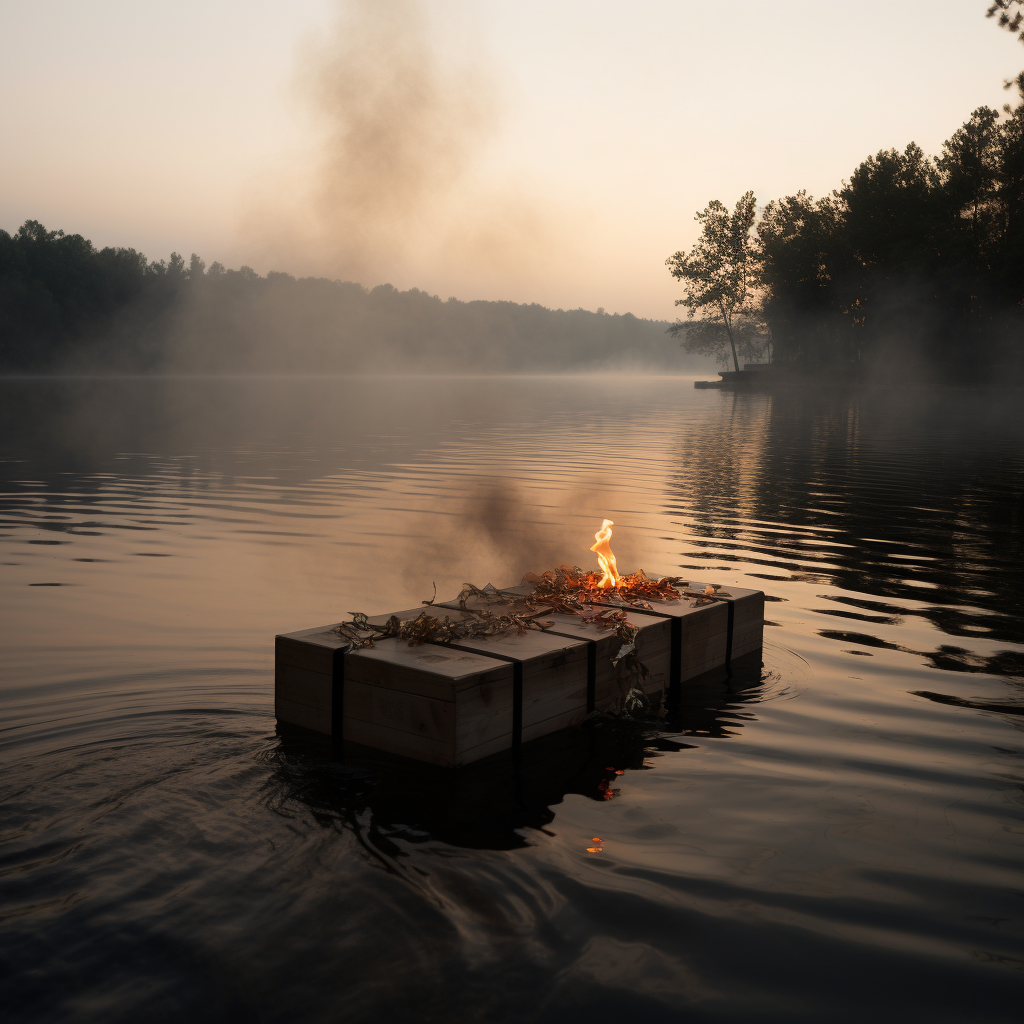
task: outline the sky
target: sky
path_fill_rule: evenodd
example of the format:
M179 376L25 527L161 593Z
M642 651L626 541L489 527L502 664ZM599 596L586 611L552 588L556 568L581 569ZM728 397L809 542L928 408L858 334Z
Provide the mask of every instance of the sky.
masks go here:
M990 0L866 0L844 5L801 0L719 3L678 0L519 0L514 5L481 0L179 0L174 5L143 0L0 0L0 227L12 232L29 217L106 245L134 246L155 260L175 251L226 264L423 289L443 297L503 299L672 319L678 290L663 262L696 238L695 212L717 197L730 205L749 188L761 203L805 189L816 196L833 190L869 154L915 141L932 155L977 106L1006 103L1002 82L1024 69L1024 46L983 16Z

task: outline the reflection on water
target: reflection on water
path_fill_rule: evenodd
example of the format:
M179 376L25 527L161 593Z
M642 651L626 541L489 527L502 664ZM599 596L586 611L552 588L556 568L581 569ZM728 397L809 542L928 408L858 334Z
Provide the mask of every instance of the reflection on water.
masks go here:
M627 770L642 771L660 754L696 748L687 738L735 736L745 723L754 719L750 706L772 695L776 681L762 672L761 659L750 656L734 662L730 673L709 673L688 689L679 706L648 722L594 718L579 728L527 744L518 763L509 754L451 771L356 747L344 751L341 760L329 741L279 722L278 731L281 741L274 758L275 772L270 784L278 808L299 800L320 820L352 830L366 846L396 858L403 852L391 839L397 836L419 843L431 838L462 848L513 849L530 845L528 829L542 829L555 819L554 807L571 794L602 802L620 795L618 780Z
M5 656L0 667L0 996L18 1019L230 1019L587 1020L621 1013L653 1020L1016 1019L1024 957L1024 745L1024 421L1012 403L965 391L763 396L694 391L687 380L465 379L455 380L0 381L0 608ZM503 583L561 560L583 560L603 516L615 519L618 564L767 590L765 665L746 677L707 680L669 717L634 724L603 721L532 746L518 772L500 759L453 774L351 750L342 762L311 738L279 730L272 717L272 635L366 612L393 611L471 581Z

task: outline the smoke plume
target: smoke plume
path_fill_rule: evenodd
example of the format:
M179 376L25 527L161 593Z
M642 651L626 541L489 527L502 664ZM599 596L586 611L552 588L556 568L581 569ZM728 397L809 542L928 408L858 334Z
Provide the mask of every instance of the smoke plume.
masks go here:
M583 218L546 198L520 174L485 169L488 149L500 133L502 105L497 72L484 66L483 44L467 35L466 19L429 19L422 0L340 0L332 27L302 44L297 57L296 92L311 118L316 142L308 158L265 191L246 227L252 261L267 268L356 280L369 286L386 280L401 286L508 297L518 281L534 300L551 301L540 285L555 267L576 261L583 234Z
M338 247L337 258L349 267L364 267L399 256L460 181L484 139L493 116L493 90L482 71L469 64L443 66L432 40L421 5L414 0L356 0L343 4L330 34L303 46L299 87L318 115L325 135L322 159L311 198L316 217Z

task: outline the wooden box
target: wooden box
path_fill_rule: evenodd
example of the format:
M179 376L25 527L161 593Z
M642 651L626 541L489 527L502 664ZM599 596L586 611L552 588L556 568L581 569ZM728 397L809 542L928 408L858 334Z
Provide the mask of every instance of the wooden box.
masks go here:
M330 625L276 637L275 715L278 719L344 740L441 765L465 764L512 746L514 672L511 662L437 645L412 646L395 639L380 641L374 647L345 652L345 643Z

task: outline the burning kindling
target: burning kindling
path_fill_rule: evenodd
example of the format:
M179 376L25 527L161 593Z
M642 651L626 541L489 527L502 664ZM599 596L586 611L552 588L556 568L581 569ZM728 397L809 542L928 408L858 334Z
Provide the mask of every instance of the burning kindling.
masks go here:
M622 579L617 571L617 565L615 556L610 547L613 522L605 518L600 529L595 535L595 544L589 549L597 554L598 562L603 574L597 584L599 589L606 590L620 587Z
M651 601L675 601L685 596L696 603L708 599L707 594L688 591L686 582L676 577L648 578L642 570L627 576L619 574L615 555L610 548L613 522L605 518L590 550L596 553L600 572L562 565L539 575L528 572L519 587L502 590L489 585L482 588L467 583L453 603L464 616L436 615L426 609L440 608L433 597L419 615L405 619L392 615L384 624L372 624L364 613L355 612L351 621L335 628L355 648L372 647L376 639L397 638L412 644L445 643L460 639L491 637L515 632L521 635L527 630L551 628L542 617L551 612L581 615L582 620L606 629L622 630L624 612L605 607L595 611L593 605L613 596L626 607L651 610ZM622 637L624 645L634 642L627 629ZM491 608L504 608L505 612L497 614Z

